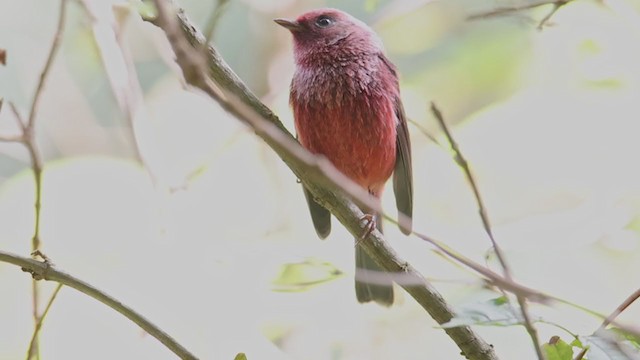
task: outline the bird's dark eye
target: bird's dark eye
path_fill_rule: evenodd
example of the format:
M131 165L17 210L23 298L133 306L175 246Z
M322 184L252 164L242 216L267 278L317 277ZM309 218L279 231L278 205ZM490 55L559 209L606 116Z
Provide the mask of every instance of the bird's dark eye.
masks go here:
M334 20L330 17L325 15L321 15L316 19L315 24L316 26L321 28L325 28L333 24L334 22Z

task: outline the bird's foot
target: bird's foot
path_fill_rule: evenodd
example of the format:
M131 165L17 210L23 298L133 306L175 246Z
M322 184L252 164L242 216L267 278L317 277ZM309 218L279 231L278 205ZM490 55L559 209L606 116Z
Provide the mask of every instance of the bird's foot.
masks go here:
M376 227L376 221L374 215L368 214L366 214L360 218L360 222L364 222L364 230L361 236L357 239L356 244L357 246L360 241L361 241L368 237L373 231Z

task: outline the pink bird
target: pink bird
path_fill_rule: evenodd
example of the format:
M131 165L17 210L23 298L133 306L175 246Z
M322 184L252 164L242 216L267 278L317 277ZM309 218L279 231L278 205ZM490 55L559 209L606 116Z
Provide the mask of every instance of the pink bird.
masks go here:
M411 150L408 129L400 96L396 68L384 55L381 41L367 25L344 12L334 9L319 9L302 14L295 20L275 19L276 23L288 29L293 35L296 70L290 87L290 102L293 109L298 139L305 148L314 153L324 155L343 173L380 200L386 182L393 173L393 185L398 210L410 219L412 215L413 201ZM359 302L373 301L388 306L392 304L394 299L391 274L384 272L358 244L356 250L356 294ZM325 238L331 231L331 220L329 211L317 203L308 191L304 189L315 229L320 238ZM411 220L402 224L401 229L405 234L411 233ZM375 222L381 230L381 220Z

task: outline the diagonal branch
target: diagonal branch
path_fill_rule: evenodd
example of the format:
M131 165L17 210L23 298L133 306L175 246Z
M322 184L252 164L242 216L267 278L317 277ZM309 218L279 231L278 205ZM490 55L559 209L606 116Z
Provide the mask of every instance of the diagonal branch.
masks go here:
M638 289L630 295L605 319L597 330L593 333L596 334L600 331L604 330L609 325L625 310L634 302L640 297L640 289ZM575 360L581 360L586 354L589 348L584 348L575 358Z
M360 236L363 232L360 220L363 214L359 207L342 194L346 193L371 209L379 208L367 193L341 173L325 158L313 155L301 147L272 112L254 96L225 63L214 48L209 46L206 59L201 56L205 38L200 34L181 11L177 15L170 13L166 1L155 0L158 10L158 18L154 21L165 33L176 55L177 61L188 83L204 91L219 103L225 109L252 128L282 159L321 203L334 214L339 221L355 236ZM399 257L387 244L379 231L372 231L360 245L387 271L411 278L410 283L400 282L401 286L440 324L448 321L454 316L454 312L437 291L410 265ZM492 347L474 333L469 327L463 326L445 330L468 359L497 359Z
M478 187L470 168L468 162L459 148L457 143L453 137L446 123L440 110L436 106L432 101L430 109L445 135L450 147L454 154L454 160L463 171L473 192L478 208L478 212L482 222L483 227L491 242L499 262L504 271L506 277L510 277L511 272L504 255L501 249L495 239L491 227L487 212Z
M477 204L478 210L484 229L490 240L495 253L502 268L505 278L510 281L513 281L510 268L507 262L503 252L495 239L490 223L488 215L477 184L467 161L450 131L440 110L436 106L432 101L431 106L431 111L442 129L454 154L454 160L463 171L473 192ZM533 324L527 309L528 308L526 298L521 294L515 293L519 304L525 327L530 336L539 360L544 360L545 358L543 354L540 342L537 335L537 331Z
M29 344L29 350L27 355L28 359L31 355L31 349L33 349L38 338L38 335L41 329L45 319L55 300L59 292L63 286L62 284L58 284L58 286L54 290L49 299L45 308L40 316L39 316Z

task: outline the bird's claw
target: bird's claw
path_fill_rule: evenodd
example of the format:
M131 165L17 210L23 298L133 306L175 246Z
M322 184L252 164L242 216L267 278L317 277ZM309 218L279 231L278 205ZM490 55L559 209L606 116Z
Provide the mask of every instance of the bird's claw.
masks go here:
M364 231L361 236L360 236L356 242L356 246L361 241L367 238L373 231L376 227L376 221L374 216L370 214L366 214L360 218L360 222L364 222Z

